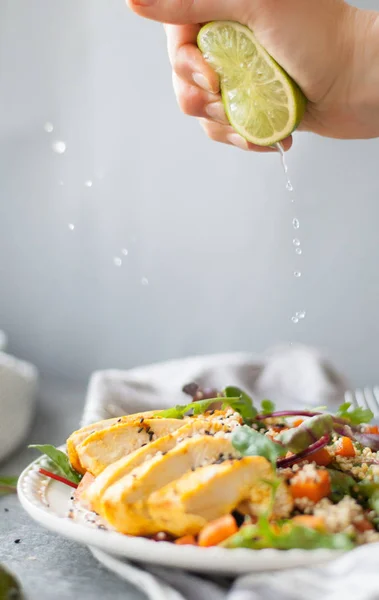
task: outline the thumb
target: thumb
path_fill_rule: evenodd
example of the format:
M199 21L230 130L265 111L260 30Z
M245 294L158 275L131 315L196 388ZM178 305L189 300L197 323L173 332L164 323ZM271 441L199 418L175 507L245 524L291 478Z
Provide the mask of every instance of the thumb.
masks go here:
M203 23L213 20L235 20L246 21L246 15L249 11L249 4L251 12L251 0L127 0L129 7L136 13L144 17L165 23L178 24Z

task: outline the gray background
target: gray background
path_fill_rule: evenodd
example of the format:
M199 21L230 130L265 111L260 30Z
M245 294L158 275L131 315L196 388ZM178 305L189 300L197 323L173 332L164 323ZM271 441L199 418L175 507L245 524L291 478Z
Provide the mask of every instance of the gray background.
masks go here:
M123 367L200 352L243 350L261 351L279 341L301 341L324 348L357 385L378 383L378 214L379 208L378 141L331 141L300 133L288 158L296 202L291 204L277 155L260 156L213 144L205 138L196 122L180 114L174 99L163 31L158 24L142 21L127 10L122 0L32 0L1 0L0 13L0 325L9 333L11 351L34 362L46 377L59 376L83 382L94 368ZM293 245L292 217L299 217L303 255L296 256ZM55 139L67 142L67 152L61 156L50 149ZM291 323L292 314L306 309L307 317L296 326ZM121 267L114 266L113 257L120 256L121 248L129 249ZM43 131L46 120L55 124L53 133ZM300 280L293 276L294 270L303 271ZM91 189L85 186L86 179L94 181ZM150 285L142 285L141 278L146 277Z

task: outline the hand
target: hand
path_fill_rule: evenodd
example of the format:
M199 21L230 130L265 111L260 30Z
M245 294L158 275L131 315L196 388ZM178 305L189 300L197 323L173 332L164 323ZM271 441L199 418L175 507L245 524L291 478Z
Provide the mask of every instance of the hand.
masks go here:
M379 13L359 10L340 0L128 0L130 7L139 15L166 23L169 56L173 69L174 88L180 107L185 114L197 117L208 136L213 140L235 145L247 150L272 151L246 142L228 123L221 101L218 77L205 61L196 45L196 38L201 24L213 20L233 20L249 26L266 49L300 86L309 101L306 113L299 129L334 138L367 138L379 136L379 74L376 66L379 62ZM284 142L285 150L291 146L292 139L288 137Z

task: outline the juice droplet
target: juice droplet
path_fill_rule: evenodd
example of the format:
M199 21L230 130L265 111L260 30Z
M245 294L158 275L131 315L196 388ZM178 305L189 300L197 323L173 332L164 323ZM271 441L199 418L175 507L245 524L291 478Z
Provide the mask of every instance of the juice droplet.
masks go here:
M286 189L291 192L294 189L290 180L288 180L286 184Z
M52 145L52 149L55 153L59 154L63 154L66 150L66 143L62 141L54 141Z
M68 228L71 230L69 231L73 231L75 229L75 225L73 223L69 223L68 226Z
M300 240L298 238L294 238L293 241L293 245L296 246L300 246Z
M54 128L52 123L50 122L46 122L44 126L44 130L48 133L50 133L52 132Z
M128 254L128 250L125 248L123 248L122 251L121 251L124 256L127 256Z
M301 273L300 271L296 271L295 270L294 275L296 278L300 278L301 277Z
M147 278L145 277L144 276L141 280L141 284L144 286L150 285L149 284L149 282Z
M294 324L298 323L299 319L297 318L299 317L293 316L291 319L293 323L296 323Z
M122 265L122 261L120 257L115 257L114 256L113 261L115 265L115 266L120 267Z
M93 183L91 180L88 180L85 182L85 186L89 188L92 187Z
M294 229L299 229L300 225L299 220L296 218L294 218L292 222Z
M298 255L301 255L302 253L302 249L300 248L296 248L295 251Z
M298 318L300 319L304 319L306 315L306 312L304 311L302 311L298 313Z

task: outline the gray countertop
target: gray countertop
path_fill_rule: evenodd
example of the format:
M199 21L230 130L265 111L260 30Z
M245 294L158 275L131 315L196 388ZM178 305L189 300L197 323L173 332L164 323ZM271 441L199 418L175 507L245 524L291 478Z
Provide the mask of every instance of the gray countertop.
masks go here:
M98 598L126 598L130 600L145 600L142 594L110 572L104 569L92 556L87 548L60 537L44 529L32 520L24 511L15 496L0 497L0 562L6 565L20 580L27 600L66 600L79 597L83 600L92 600ZM32 451L26 449L27 443L46 443L61 444L78 425L84 400L85 388L59 382L42 382L34 424L23 449L0 466L0 473L13 475L19 473L35 456ZM14 543L17 538L20 542Z

